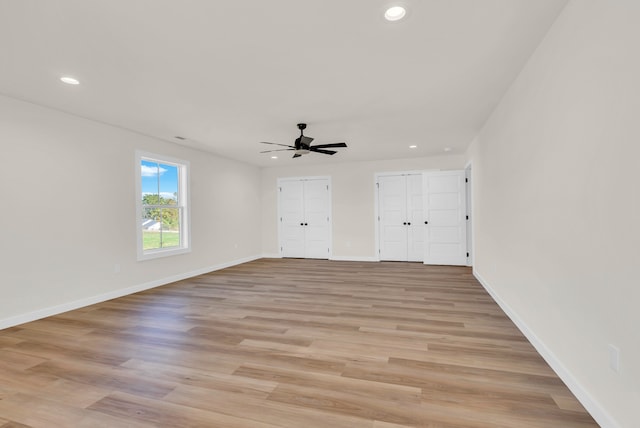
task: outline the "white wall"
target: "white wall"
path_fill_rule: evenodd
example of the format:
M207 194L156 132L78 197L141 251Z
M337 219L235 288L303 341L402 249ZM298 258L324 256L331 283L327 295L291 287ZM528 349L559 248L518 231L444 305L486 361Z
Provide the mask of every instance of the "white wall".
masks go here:
M260 256L260 225L255 216L260 210L260 170L253 167L42 107L0 96L0 150L2 154L0 169L0 192L3 202L0 225L0 328L73 306L75 302L86 303L103 296L111 296L188 274ZM167 155L190 161L191 186L192 252L188 254L140 262L136 261L136 228L139 224L135 212L135 182L137 171L133 155L136 149ZM114 264L120 264L121 272L115 273Z
M640 97L640 2L633 0L583 0L570 2L482 130L469 152L473 165L475 249L475 272L525 329L603 426L639 427L640 421L640 285L638 270L640 266L640 181L638 177ZM616 373L609 368L608 343L621 349L620 372Z
M330 176L332 181L332 230L333 258L359 260L376 259L374 214L375 210L375 195L374 178L376 173L416 170L463 169L465 160L463 155L449 155L418 158L381 161L339 163L318 165L295 164L296 160L286 159L291 166L265 168L262 172L262 243L263 253L274 256L278 255L277 216L277 178L313 176ZM318 156L311 154L307 156Z
M467 154L473 162L475 273L509 311L604 426L639 427L640 379L640 289L637 272L640 258L640 194L636 169L640 151L637 133L640 114L640 3L635 0L582 0L570 2L491 117ZM256 168L0 96L0 192L4 202L0 217L0 328L36 313L214 267L265 254L277 254L276 179L280 177L331 175L333 187L333 256L340 258L375 258L373 177L376 172L428 169L462 169L466 159L456 156L311 166ZM191 161L193 253L137 263L135 237L134 151L138 148ZM620 374L608 368L608 343L621 349ZM113 273L115 264L121 264L121 273Z

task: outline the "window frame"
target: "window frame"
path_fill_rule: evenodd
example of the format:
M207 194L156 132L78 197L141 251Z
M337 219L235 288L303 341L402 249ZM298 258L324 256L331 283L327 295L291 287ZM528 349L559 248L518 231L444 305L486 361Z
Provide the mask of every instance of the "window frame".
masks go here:
M189 191L190 187L189 178L190 163L187 161L160 154L136 150L135 154L136 206L136 218L137 260L140 261L183 254L187 253L191 251L190 218L190 195ZM145 250L143 246L143 233L141 225L142 214L145 206L142 202L142 176L141 169L142 161L149 161L173 166L177 167L178 173L178 187L177 204L170 208L179 208L182 212L179 231L180 235L180 245L175 247L152 249Z

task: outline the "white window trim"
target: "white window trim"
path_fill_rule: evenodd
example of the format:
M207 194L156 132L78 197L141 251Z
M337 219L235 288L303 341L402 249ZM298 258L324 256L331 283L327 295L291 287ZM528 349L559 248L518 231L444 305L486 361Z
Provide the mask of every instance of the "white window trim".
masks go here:
M190 184L189 177L190 163L188 161L154 153L136 150L135 155L135 172L136 221L137 255L137 260L141 261L187 253L191 252L191 241L190 226L191 222L190 213ZM143 240L142 229L140 225L143 210L141 180L141 162L145 159L156 161L177 166L179 175L179 191L180 197L179 203L183 210L183 214L181 224L181 246L172 248L148 250L143 250Z

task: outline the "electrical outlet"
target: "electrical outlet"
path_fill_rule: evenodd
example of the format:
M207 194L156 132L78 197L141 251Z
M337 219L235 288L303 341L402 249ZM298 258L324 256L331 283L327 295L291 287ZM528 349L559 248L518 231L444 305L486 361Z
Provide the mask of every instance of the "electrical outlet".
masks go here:
M615 346L611 344L608 345L609 355L609 363L610 367L614 372L619 373L620 367L620 349Z

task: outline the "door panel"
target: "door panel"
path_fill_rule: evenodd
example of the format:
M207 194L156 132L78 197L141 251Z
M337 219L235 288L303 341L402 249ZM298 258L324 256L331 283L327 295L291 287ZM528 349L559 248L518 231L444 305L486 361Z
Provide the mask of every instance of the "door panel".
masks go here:
M460 262L462 261L454 262L459 259L461 251L466 250L466 246L464 249L460 244L455 244L439 243L435 242L431 245L430 250L433 254L437 254L438 258L434 258L435 262L429 264L425 259L425 264L459 265L463 265L466 264L466 256L464 257L465 263Z
M461 240L460 232L460 228L456 227L440 227L436 228L433 228L430 235L431 239L436 242L457 242Z
M437 193L429 195L429 204L431 209L458 209L459 201L457 192L450 192L446 193Z
M384 242L380 252L380 260L401 261L407 261L407 234L405 226L382 226L381 236L384 236Z
M446 171L442 172L424 173L423 178L425 197L425 216L428 222L426 229L426 238L424 264L462 265L466 265L467 261L466 252L466 214L465 171Z
M380 260L403 261L407 261L408 251L407 226L402 223L407 223L406 190L406 180L404 176L384 176L379 178L378 182L379 222L380 256Z
M329 186L328 180L312 180L304 181L305 240L305 258L320 258L327 259L329 256Z
M424 173L429 179L428 184L429 192L430 194L453 193L457 193L460 188L460 184L457 179L452 179L453 176L457 177L462 171L446 171L442 172Z
M433 223L432 225L437 227L450 226L458 226L460 221L459 216L460 215L459 210L453 209L430 209L429 220L430 224Z
M304 226L300 225L304 222L303 182L299 181L283 181L279 183L280 190L279 197L281 224L280 230L281 236L281 253L283 257L305 257L305 241L304 237L305 233Z
M406 176L407 210L408 215L407 218L409 224L407 227L407 261L423 261L424 255L425 228L424 221L423 182L422 174L412 174Z

